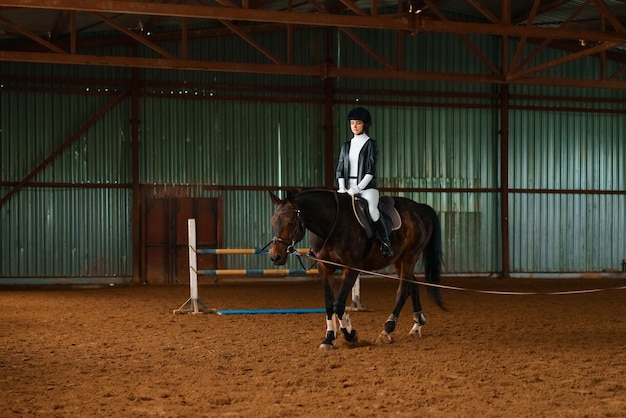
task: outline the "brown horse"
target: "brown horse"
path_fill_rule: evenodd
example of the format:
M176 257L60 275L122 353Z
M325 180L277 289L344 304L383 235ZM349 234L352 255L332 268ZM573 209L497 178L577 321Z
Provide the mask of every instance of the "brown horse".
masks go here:
M410 333L419 336L425 321L420 302L417 282L414 273L414 268L422 253L426 282L436 284L440 282L442 259L440 221L433 208L402 197L394 197L394 206L400 216L401 226L390 234L394 255L390 257L383 257L379 248L368 235L354 213L351 196L328 190L310 190L294 194L288 191L284 200L269 192L276 211L271 220L273 232L272 247L268 253L274 265L284 265L295 244L304 238L306 230L310 231L311 249L318 261L318 267L324 283L327 332L320 348L331 349L336 335L335 314L347 343L355 344L358 338L346 310L347 298L360 272L356 270L373 271L392 265L400 280L394 309L384 325L380 340L389 343L401 310L408 297L412 298L414 323ZM441 308L445 309L438 286L428 286L428 293L432 301ZM334 291L334 273L339 265L343 273L343 281L336 297Z

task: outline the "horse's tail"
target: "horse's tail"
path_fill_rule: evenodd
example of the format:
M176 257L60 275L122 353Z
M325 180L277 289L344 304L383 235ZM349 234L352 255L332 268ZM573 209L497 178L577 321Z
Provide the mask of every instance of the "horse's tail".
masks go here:
M431 236L424 250L423 257L425 277L426 283L439 284L441 281L441 273L443 260L441 228L439 217L433 208L426 205L427 210L432 222L433 228ZM439 286L427 286L428 295L433 302L442 309L446 309L442 299Z

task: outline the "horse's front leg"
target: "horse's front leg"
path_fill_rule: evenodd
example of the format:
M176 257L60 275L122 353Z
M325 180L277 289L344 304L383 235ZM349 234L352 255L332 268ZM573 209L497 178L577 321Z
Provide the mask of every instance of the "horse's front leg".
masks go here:
M326 335L319 347L322 349L329 350L334 349L333 342L336 338L337 331L335 323L334 300L334 271L330 271L322 265L319 266L320 272L323 279L325 299L326 323Z
M341 330L347 342L353 345L358 342L358 336L356 330L353 329L349 315L346 311L346 301L358 277L358 272L351 270L346 270L344 273L344 277L337 298L334 302L334 311L339 322Z

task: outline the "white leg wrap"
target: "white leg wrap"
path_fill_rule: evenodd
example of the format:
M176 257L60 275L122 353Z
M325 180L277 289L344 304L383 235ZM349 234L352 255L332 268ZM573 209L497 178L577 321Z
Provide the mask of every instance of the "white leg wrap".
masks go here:
M339 320L341 329L346 329L347 332L350 333L352 332L352 328L351 321L348 314L346 313L344 313L343 317Z
M336 334L337 329L336 328L335 320L336 316L334 313L332 317L329 321L328 319L326 320L327 324L327 331L332 331Z

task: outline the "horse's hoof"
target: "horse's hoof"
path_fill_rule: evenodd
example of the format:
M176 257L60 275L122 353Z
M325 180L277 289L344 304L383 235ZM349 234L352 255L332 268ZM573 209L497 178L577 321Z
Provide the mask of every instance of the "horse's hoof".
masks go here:
M385 332L389 334L393 332L395 330L396 322L394 321L389 320L385 322L384 326Z
M379 340L384 343L387 344L391 344L393 341L392 337L388 332L384 331L382 331L379 336Z
M422 337L422 330L421 332L422 325L419 324L415 322L412 328L409 333L409 335L413 337L420 338Z
M319 347L320 350L330 351L330 350L334 349L334 347L332 343L331 344L325 343L321 343Z
M348 332L347 329L343 328L341 330L344 335L345 340L348 342L354 342L358 341L358 338L356 330L352 330L351 332Z
M346 338L346 342L349 348L355 348L359 346L358 333L354 330L353 329L351 339Z
M384 331L389 334L391 334L395 329L396 323L398 319L397 315L391 314L388 318L384 325Z

